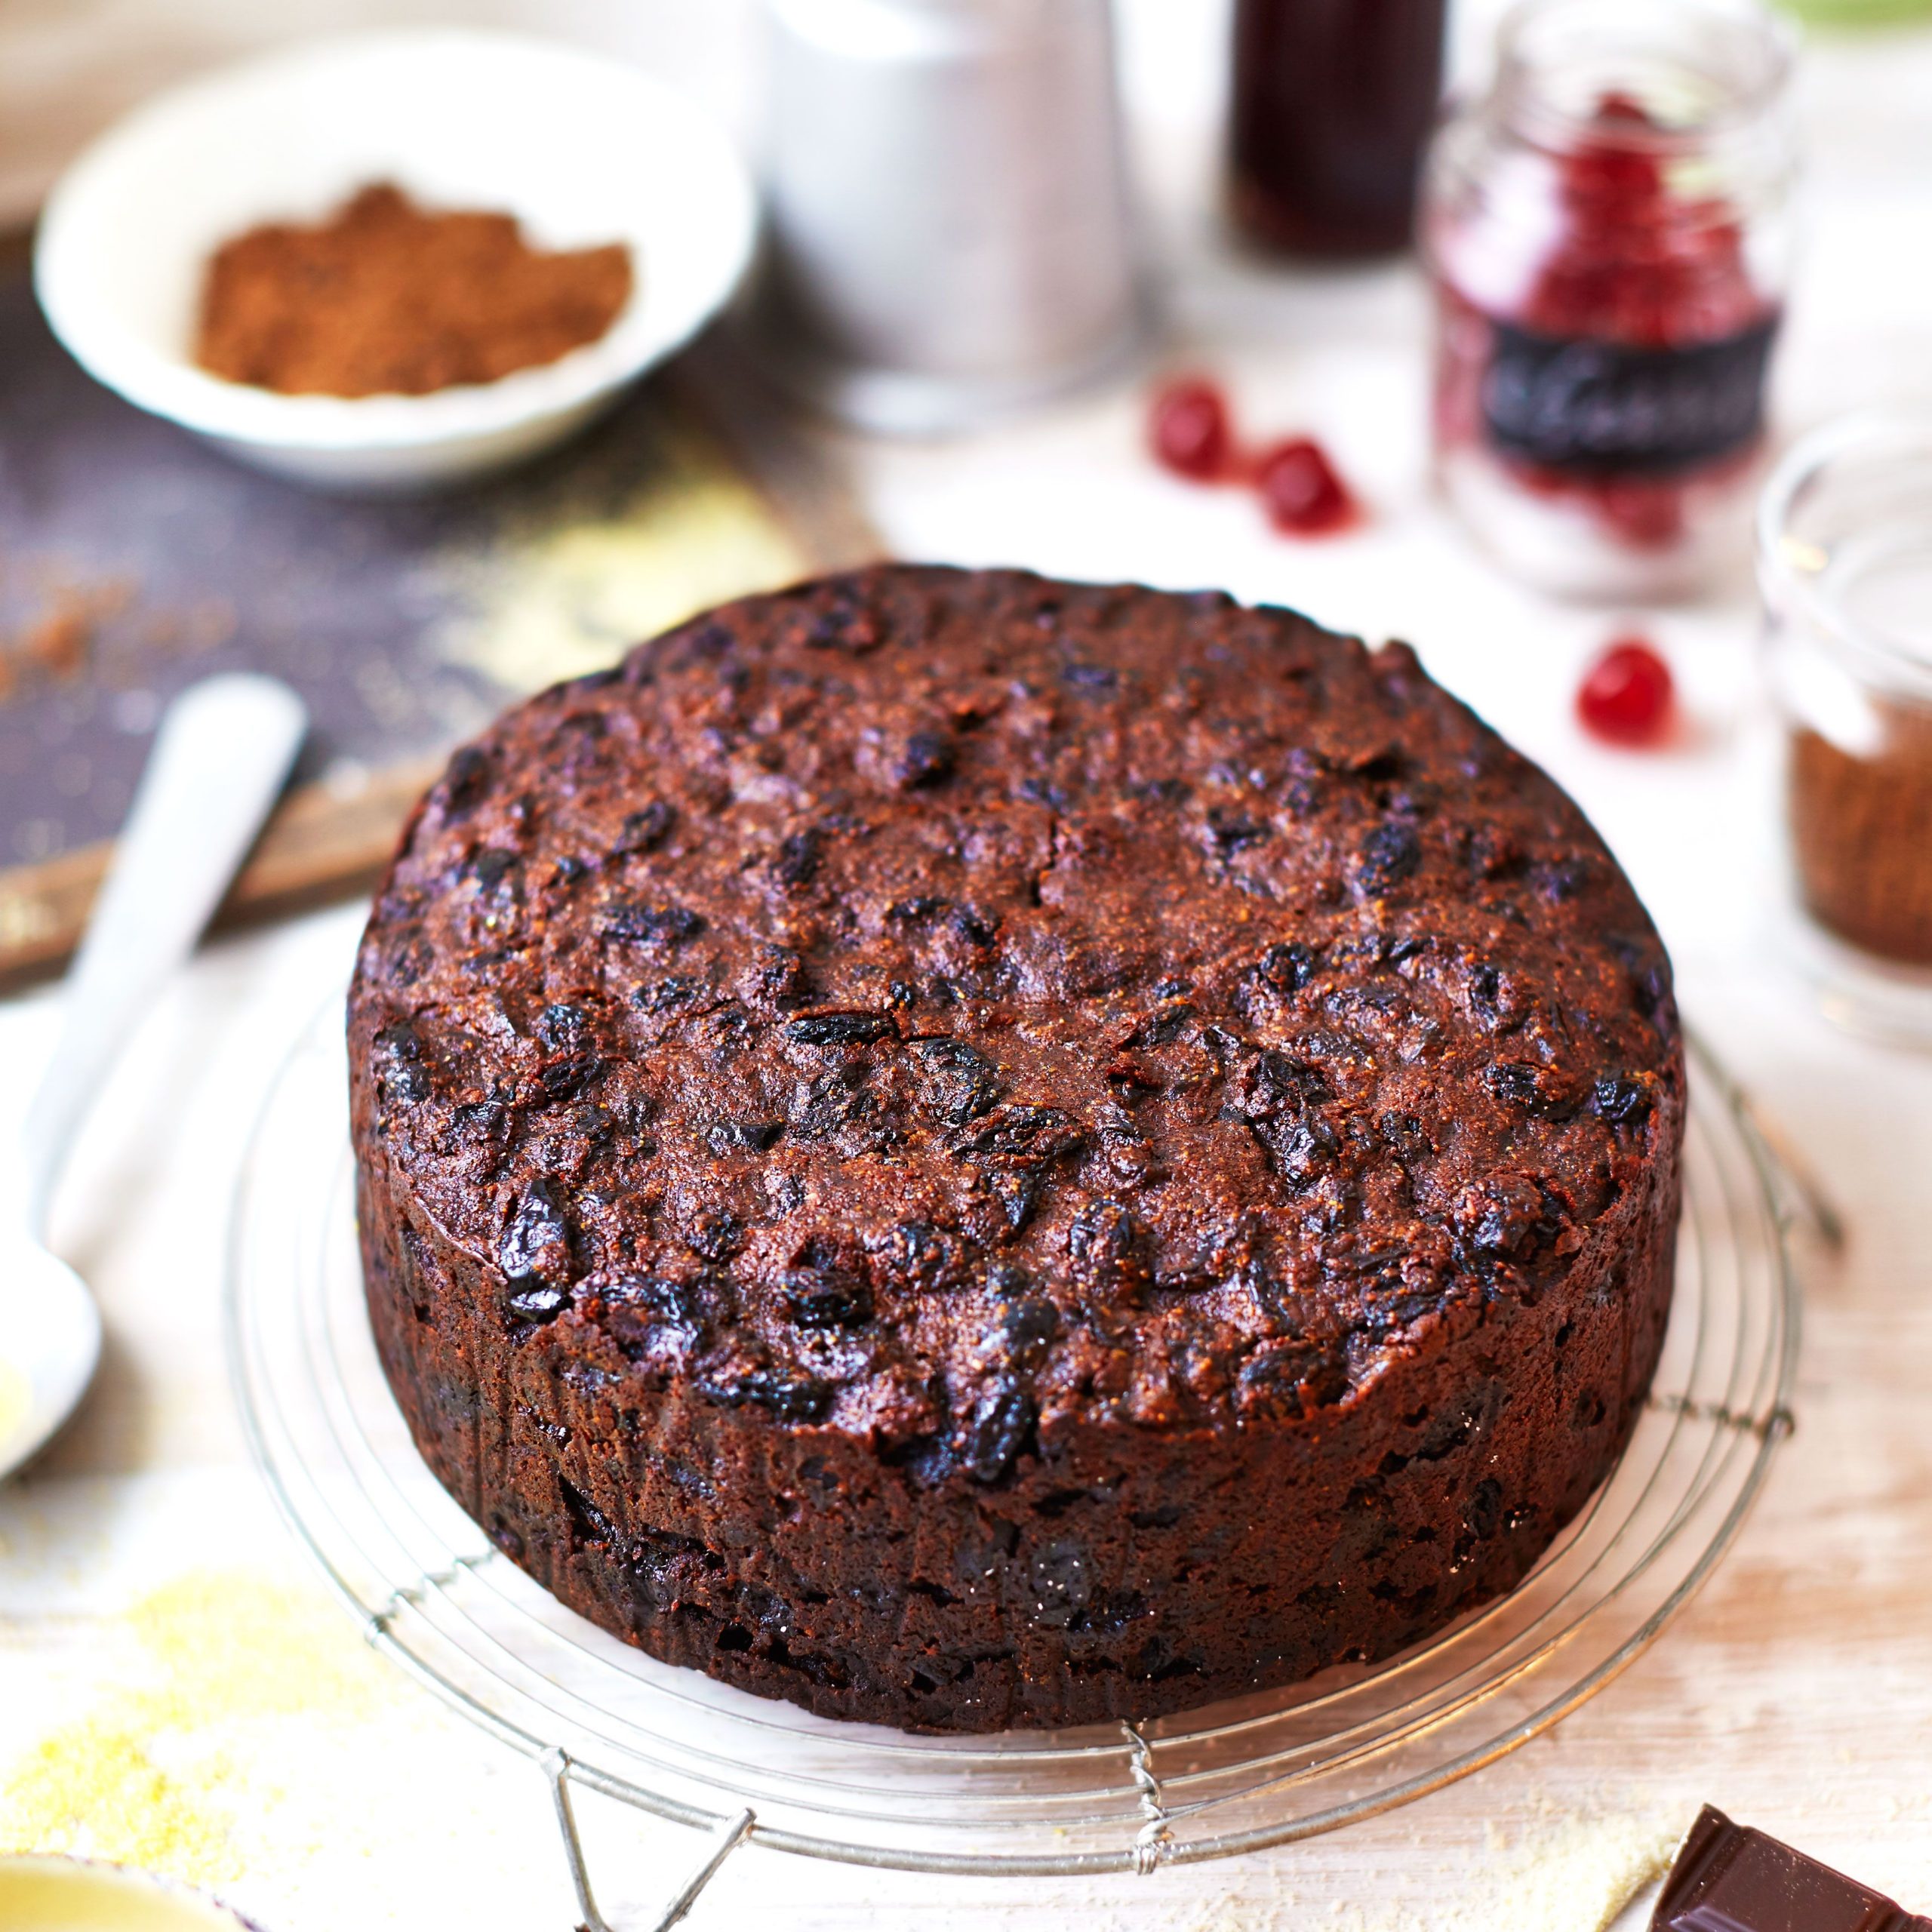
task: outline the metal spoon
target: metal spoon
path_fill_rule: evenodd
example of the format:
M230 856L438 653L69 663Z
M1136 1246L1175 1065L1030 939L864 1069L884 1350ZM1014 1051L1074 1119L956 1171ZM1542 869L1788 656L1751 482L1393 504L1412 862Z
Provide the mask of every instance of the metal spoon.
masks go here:
M70 975L60 1039L26 1112L19 1164L0 1211L0 1479L37 1451L69 1414L91 1380L102 1335L97 1309L85 1282L44 1245L53 1191L75 1134L125 1041L167 980L189 955L281 789L306 730L305 707L288 687L269 677L237 672L211 677L185 690L168 706Z

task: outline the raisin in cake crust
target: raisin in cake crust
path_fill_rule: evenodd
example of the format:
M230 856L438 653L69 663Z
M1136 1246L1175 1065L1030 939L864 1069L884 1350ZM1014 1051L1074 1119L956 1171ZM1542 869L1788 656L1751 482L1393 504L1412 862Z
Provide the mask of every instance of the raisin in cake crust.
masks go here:
M1654 1367L1670 1293L1685 1083L1666 958L1629 883L1567 797L1391 645L1374 653L1283 610L1007 573L885 566L729 605L517 708L455 758L412 820L368 926L349 1004L354 1128L368 1296L383 1359L422 1453L498 1547L576 1609L660 1657L832 1715L958 1731L1149 1716L1398 1650L1519 1578L1620 1453Z

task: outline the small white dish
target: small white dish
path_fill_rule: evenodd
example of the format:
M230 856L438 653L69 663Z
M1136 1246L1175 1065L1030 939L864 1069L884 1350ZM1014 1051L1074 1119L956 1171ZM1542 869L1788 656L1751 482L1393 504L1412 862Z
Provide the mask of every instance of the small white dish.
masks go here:
M627 383L690 339L730 298L750 257L756 205L747 170L721 128L675 92L622 62L552 42L494 32L435 29L376 32L309 43L191 82L140 108L91 146L57 183L41 222L34 264L37 293L55 334L92 376L143 408L180 423L255 466L331 488L407 491L472 477L506 466L561 440L614 401ZM365 184L392 180L427 205L512 212L537 245L555 248L626 242L637 277L632 300L605 336L552 364L425 395L289 396L213 377L192 361L192 340L206 263L221 242L267 219L320 219Z
M14 1932L254 1932L247 1921L211 1900L177 1884L126 1867L60 1856L0 1857L0 1924Z

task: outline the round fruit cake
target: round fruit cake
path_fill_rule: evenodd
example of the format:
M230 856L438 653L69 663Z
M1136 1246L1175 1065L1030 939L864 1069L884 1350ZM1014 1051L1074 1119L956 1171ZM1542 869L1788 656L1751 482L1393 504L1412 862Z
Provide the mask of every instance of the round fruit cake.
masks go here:
M1374 652L1282 609L1006 572L882 566L726 606L517 708L456 756L411 820L369 923L349 1004L354 1134L367 1294L383 1360L422 1454L498 1548L576 1610L662 1659L832 1715L944 1731L1146 1718L1396 1651L1518 1580L1613 1466L1652 1376L1671 1294L1685 1078L1666 954L1626 879L1570 799L1392 645Z

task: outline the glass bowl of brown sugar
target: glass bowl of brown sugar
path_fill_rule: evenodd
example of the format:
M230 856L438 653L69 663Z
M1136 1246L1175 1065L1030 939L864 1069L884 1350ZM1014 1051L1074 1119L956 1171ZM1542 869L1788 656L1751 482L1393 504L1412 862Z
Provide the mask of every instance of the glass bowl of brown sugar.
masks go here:
M54 332L93 376L137 405L194 431L248 463L328 488L410 491L469 479L522 460L569 436L701 328L729 299L750 256L756 208L748 174L726 135L700 110L643 72L590 51L522 35L451 29L376 32L307 43L195 80L143 106L93 144L58 183L44 214L35 249L35 287Z
M1849 418L1817 430L1792 447L1767 482L1758 510L1758 571L1766 609L1765 660L1782 737L1792 936L1801 962L1831 1016L1865 1033L1932 1045L1932 414L1900 411Z

